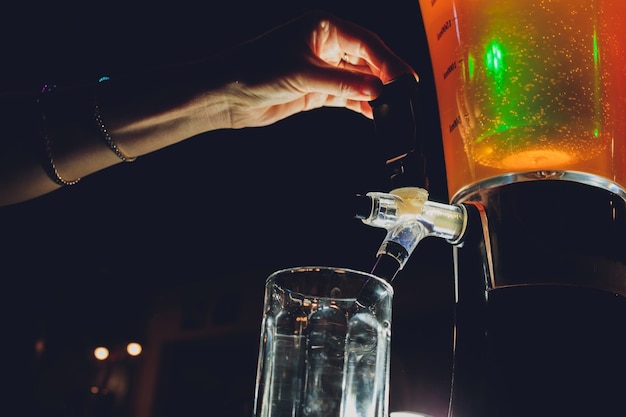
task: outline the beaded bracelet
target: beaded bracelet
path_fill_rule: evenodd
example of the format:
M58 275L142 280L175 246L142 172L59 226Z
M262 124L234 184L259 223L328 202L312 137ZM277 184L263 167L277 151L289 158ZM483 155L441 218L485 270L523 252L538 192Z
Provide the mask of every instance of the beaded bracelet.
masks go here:
M136 157L129 157L124 154L119 148L109 133L102 119L97 99L97 94L94 94L94 112L95 120L102 135L107 143L109 147L118 157L120 159L125 162L132 162L136 160ZM98 82L99 84L110 79L107 76L99 78Z
M74 180L66 180L62 178L57 169L53 158L51 141L46 130L46 117L43 104L42 99L45 94L50 93L56 88L56 85L51 85L45 84L42 89L39 96L36 100L41 112L41 135L44 140L44 151L42 161L42 167L51 180L61 186L69 186L77 184L81 179L80 177Z

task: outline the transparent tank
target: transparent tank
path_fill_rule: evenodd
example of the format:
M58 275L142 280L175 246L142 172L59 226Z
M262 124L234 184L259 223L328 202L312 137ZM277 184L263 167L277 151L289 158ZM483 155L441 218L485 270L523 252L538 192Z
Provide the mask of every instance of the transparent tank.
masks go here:
M468 223L454 248L455 280L454 364L449 417L495 417L620 415L624 409L623 394L626 390L626 235L626 13L626 2L617 0L419 0L430 52L438 103L450 202L465 207Z
M626 26L626 3L621 0L513 0L497 1L475 0L419 0L430 50L440 112L449 193L452 201L460 201L474 191L511 182L538 179L569 179L602 187L623 194L626 184L626 47L622 28Z

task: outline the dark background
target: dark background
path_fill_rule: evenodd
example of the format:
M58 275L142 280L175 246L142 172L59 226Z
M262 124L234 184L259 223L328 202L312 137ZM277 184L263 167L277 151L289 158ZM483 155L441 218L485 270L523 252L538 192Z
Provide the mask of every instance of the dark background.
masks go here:
M252 399L264 280L273 270L298 265L333 265L369 270L385 233L353 219L350 195L390 189L372 121L344 109L322 109L303 113L264 128L211 132L83 179L81 183L28 202L0 209L0 262L5 380L3 404L16 404L24 410L37 409L40 415L94 415L108 407L82 405L81 392L90 388L83 375L92 369L91 349L99 344L113 346L137 339L150 349L147 327L170 294L190 291L218 312L230 309L222 320L237 316L243 302L253 304L242 331L224 338L212 336L169 343L162 349L154 415L171 415L231 411L227 408L237 404L231 415L248 415ZM2 91L37 91L44 82L67 84L96 80L98 76L139 70L174 61L201 58L259 34L309 9L325 9L373 30L420 74L430 191L433 200L447 201L434 87L417 0L390 0L376 4L352 0L335 2L235 1L212 3L186 0L162 3L98 2L65 3L24 2L2 8ZM451 249L445 242L428 239L421 244L397 280L393 323L391 410L412 409L445 416L450 377L452 276ZM127 415L129 406L117 408L113 415ZM239 290L252 297L237 301ZM45 346L36 352L37 340Z

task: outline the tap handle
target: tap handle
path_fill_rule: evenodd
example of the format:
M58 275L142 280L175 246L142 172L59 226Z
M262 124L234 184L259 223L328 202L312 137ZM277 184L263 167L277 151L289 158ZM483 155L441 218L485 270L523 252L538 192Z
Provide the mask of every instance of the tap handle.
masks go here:
M409 187L429 188L426 173L426 163L423 151L423 146L418 124L418 82L412 74L405 74L384 85L383 90L379 97L370 102L373 112L376 135L380 142L391 182L392 188Z

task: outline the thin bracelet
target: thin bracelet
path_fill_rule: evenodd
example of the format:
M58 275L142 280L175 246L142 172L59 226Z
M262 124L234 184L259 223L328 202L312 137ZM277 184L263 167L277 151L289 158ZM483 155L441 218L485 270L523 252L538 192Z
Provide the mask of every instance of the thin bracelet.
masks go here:
M46 118L43 104L41 99L44 94L52 92L56 86L45 84L42 89L40 95L36 100L41 112L41 135L44 140L44 154L42 166L46 173L52 181L61 186L69 186L77 184L81 179L80 177L74 180L66 180L62 178L57 169L54 160L52 152L51 140L50 139L46 132Z
M109 147L118 157L120 159L125 162L132 162L136 160L136 157L130 157L125 155L119 148L109 133L107 128L103 121L97 100L97 94L94 94L94 112L95 120L102 135L107 143ZM98 82L99 84L110 79L107 76L99 78Z

